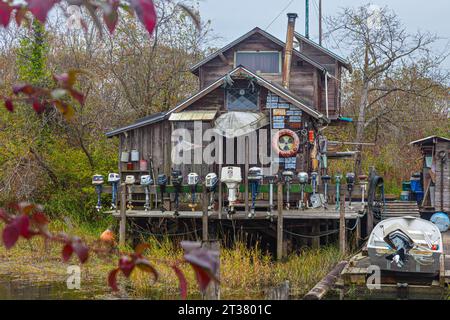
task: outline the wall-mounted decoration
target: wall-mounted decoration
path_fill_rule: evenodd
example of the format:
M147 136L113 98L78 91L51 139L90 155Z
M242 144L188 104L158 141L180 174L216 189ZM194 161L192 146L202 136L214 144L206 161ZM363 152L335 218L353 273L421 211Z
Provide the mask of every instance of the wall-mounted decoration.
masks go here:
M301 122L302 120L301 116L289 116L289 120L288 121L292 123L293 122Z
M300 116L302 115L302 111L300 110L293 110L291 107L291 109L286 111L286 115L291 116Z
M283 122L273 122L273 128L276 129L284 129L285 127L285 123Z
M276 116L285 116L287 114L286 109L274 109L273 111L273 115Z
M285 117L283 116L273 116L272 119L274 122L283 122L285 121Z

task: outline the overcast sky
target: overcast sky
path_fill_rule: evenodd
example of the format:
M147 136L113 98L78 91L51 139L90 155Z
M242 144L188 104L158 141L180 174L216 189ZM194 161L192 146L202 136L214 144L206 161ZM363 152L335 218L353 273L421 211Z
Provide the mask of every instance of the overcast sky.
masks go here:
M232 41L257 26L265 30L271 22L288 4L291 0L200 0L200 13L203 19L210 19L215 34L222 38L217 41L216 46L222 46ZM436 50L442 49L450 42L450 0L374 0L370 1L354 0L322 0L323 16L335 15L343 7L355 7L369 3L383 7L387 5L391 9L395 11L410 32L420 30L432 32L443 38L436 46ZM286 12L294 12L299 14L299 18L296 23L296 30L304 35L305 25L305 0L293 0L289 6L272 24L267 31L284 41L287 19ZM310 37L317 42L318 36L318 0L310 0ZM345 48L335 49L338 54L345 56ZM445 67L450 69L450 58L446 58ZM332 46L325 41L325 46ZM327 28L324 24L324 33Z

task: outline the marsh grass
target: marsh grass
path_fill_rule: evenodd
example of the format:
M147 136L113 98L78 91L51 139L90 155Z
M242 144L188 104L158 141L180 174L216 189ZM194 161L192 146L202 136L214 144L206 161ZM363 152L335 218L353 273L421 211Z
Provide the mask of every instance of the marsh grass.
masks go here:
M221 299L264 299L266 290L289 279L292 296L301 297L332 269L331 268L342 258L336 246L329 246L318 249L304 249L298 254L292 254L282 262L275 262L271 256L260 249L258 245L251 248L246 247L243 242L238 242L231 248L221 248ZM50 244L46 247L41 238L34 238L30 241L21 240L9 251L0 245L0 275L6 275L37 283L65 282L67 278L67 265L79 263L73 256L69 263L64 263L61 258L61 246L57 244ZM154 259L155 265L160 274L158 282L154 283L151 275L136 270L129 280L119 276L121 287L126 289L121 292L122 297L161 299L179 299L178 281L171 268L161 262L161 260L172 262L182 259L183 253L178 243L172 241L167 238L160 240L151 238L145 240L150 244L150 248L144 253L150 260ZM82 290L102 290L106 293L110 292L106 282L107 273L116 266L117 260L113 258L107 260L91 255L87 263L81 266ZM104 229L105 225L80 224L55 221L51 223L51 231L64 231L71 234L75 234L88 241L95 240ZM195 276L191 267L183 264L182 268L188 281L188 294L190 298L196 299L201 297L195 280ZM122 248L127 251L132 248Z
M243 243L239 242L231 248L221 248L221 257L220 273L221 285L221 299L255 299L264 298L266 290L281 283L286 280L290 281L291 293L294 297L300 297L304 295L334 267L342 258L337 247L333 246L322 247L321 249L305 249L299 254L292 254L283 262L275 262L270 255L264 254L258 246L247 248ZM160 272L160 281L154 285L147 275L139 272L135 273L131 280L131 287L136 297L155 296L164 297L177 295L178 289L178 283L170 268L157 264ZM152 244L152 249L148 251L148 256L173 261L182 258L182 253L177 245L167 240L160 242L153 239L148 241ZM185 265L182 269L185 273L188 283L188 293L191 298L201 297L195 282L195 276L190 266Z

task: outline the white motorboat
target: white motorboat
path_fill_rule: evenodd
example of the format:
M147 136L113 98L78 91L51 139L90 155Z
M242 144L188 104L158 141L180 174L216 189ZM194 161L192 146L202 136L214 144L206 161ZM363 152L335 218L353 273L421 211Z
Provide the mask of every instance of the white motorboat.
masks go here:
M373 230L369 238L368 245L368 254L372 265L377 265L382 270L405 272L435 274L439 273L440 267L440 258L443 252L443 246L441 233L436 225L426 220L420 218L409 216L390 218L378 223Z

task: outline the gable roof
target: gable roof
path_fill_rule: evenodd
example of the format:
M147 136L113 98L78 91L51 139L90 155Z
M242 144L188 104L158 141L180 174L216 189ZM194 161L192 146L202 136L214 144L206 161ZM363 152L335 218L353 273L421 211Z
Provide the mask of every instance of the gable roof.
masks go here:
M413 141L408 144L413 145L418 145L429 144L433 144L437 141L445 141L450 142L450 139L448 138L443 137L434 135L417 140Z
M296 37L298 41L307 43L325 54L340 62L345 68L351 72L352 72L352 68L351 65L348 60L345 59L328 49L322 46L308 38L307 38L299 33L298 32L294 32L294 36Z
M286 100L308 114L317 119L322 119L327 122L330 120L321 113L314 109L304 100L293 93L289 90L277 84L267 80L240 65L228 73L218 79L212 83L167 112L168 115L174 112L180 112L196 101L200 99L204 96L222 85L228 77L230 77L234 75L245 74L257 80L257 83Z
M166 112L160 112L138 120L133 124L116 129L106 133L106 137L112 137L124 132L162 121L168 119L172 113L180 112L212 91L223 85L226 79L234 75L245 74L252 77L257 80L257 83L274 93L316 119L322 119L327 123L331 122L328 118L318 111L314 109L304 100L289 90L276 83L267 80L249 70L242 66L239 66L234 69L198 92Z
M255 34L259 34L265 37L275 43L284 48L285 47L285 43L279 39L258 27L256 27L250 31L222 48L209 55L205 58L196 64L192 66L190 70L194 73L203 65L208 62L217 57L222 53L230 49L251 36ZM293 54L312 65L317 68L323 72L327 72L326 71L325 67L299 51L293 48Z

